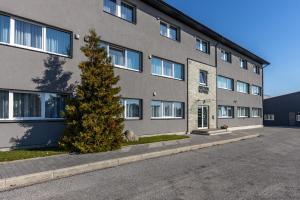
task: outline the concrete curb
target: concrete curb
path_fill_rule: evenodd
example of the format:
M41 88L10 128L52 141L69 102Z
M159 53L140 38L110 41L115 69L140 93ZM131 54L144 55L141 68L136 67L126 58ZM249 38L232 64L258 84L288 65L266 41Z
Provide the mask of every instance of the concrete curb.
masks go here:
M214 146L226 144L248 139L255 138L261 135L258 134L251 135L230 139L201 144L175 148L173 149L169 149L155 152L147 153L125 157L113 159L92 163L81 165L65 168L49 171L37 173L21 176L4 179L0 179L0 191L3 191L35 184L43 182L76 175L80 174L94 171L118 166L144 160L181 153Z

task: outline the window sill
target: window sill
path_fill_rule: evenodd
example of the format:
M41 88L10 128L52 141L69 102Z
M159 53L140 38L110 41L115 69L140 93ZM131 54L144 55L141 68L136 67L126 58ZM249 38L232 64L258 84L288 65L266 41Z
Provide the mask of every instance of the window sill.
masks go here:
M153 76L161 77L165 78L170 79L181 81L184 81L184 79L174 78L175 77L161 75L152 73Z
M210 55L210 53L208 52L206 52L196 48L197 51L201 53L206 55Z
M135 21L130 21L123 18L119 16L104 10L102 11L107 14L120 19L131 24L135 25L138 23Z
M26 50L30 50L31 51L43 53L52 55L57 56L68 58L71 58L71 56L69 56L61 54L54 53L46 51L45 51L41 49L30 47L24 46L22 45L12 44L0 42L0 45L4 45L5 46L17 48Z
M177 40L175 40L171 38L161 34L159 35L163 37L163 38L167 38L168 39L175 42L180 43L180 40L175 39Z
M248 93L237 91L238 93L243 94L250 94Z
M141 70L138 70L129 68L119 65L113 65L114 67L126 70L137 72L141 72Z
M219 89L225 90L233 92L235 90L224 88L219 88L218 86L218 90Z
M125 121L136 121L141 120L141 118L124 118Z
M185 118L179 117L157 117L153 118L152 116L151 120L181 120Z
M218 117L218 119L235 119L232 117Z

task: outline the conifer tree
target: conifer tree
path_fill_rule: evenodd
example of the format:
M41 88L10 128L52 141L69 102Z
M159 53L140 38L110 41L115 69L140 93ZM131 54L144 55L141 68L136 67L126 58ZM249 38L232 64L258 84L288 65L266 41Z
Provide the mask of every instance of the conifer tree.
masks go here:
M65 149L71 151L83 153L89 153L113 150L118 149L121 147L123 140L123 107L120 103L120 98L119 93L121 88L116 86L119 80L119 77L114 75L113 67L105 49L100 47L100 37L96 34L95 30L90 30L89 35L85 38L86 42L85 45L81 49L87 60L80 63L79 67L81 71L81 82L78 86L75 92L75 97L70 99L65 111L66 127L64 133L59 142L60 146Z

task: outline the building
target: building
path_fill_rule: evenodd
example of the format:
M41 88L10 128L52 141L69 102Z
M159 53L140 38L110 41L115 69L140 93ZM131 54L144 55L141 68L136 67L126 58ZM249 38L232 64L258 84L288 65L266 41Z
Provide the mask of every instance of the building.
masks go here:
M227 39L164 2L160 0L88 0L54 0L50 1L30 0L20 6L19 0L2 0L0 10L0 58L1 62L0 75L0 148L31 146L54 145L62 132L64 124L58 113L64 108L64 100L71 90L73 84L80 80L80 72L77 66L84 58L79 48L84 44L84 37L90 28L94 28L101 37L103 46L112 58L116 74L120 76L121 93L125 110L125 128L141 135L175 133L180 134L190 132L195 129L216 128L225 124L231 127L248 128L262 126L263 121L261 117L262 108L263 68L268 62Z
M293 93L275 97L272 97L264 100L264 125L267 126L300 126L300 92L295 92L297 93Z

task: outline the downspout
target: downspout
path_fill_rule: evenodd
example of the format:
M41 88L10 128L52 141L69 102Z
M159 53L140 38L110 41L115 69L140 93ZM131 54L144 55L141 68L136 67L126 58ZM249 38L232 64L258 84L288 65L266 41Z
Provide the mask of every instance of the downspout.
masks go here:
M189 79L188 75L189 67L189 59L187 58L186 72L186 76L184 77L186 77L187 87L187 96L186 107L186 111L184 111L188 114L186 114L187 118L186 116L187 127L186 134L189 134Z
M270 64L265 64L267 65L263 65L262 68L262 120L264 126L264 68L268 67Z
M218 64L218 57L217 53L218 53L217 49L218 49L219 42L217 42L215 46L215 60L216 76L216 102L215 100L216 104L216 114L215 118L216 122L216 128L220 127L218 125L218 89L217 84L218 72L217 68Z

